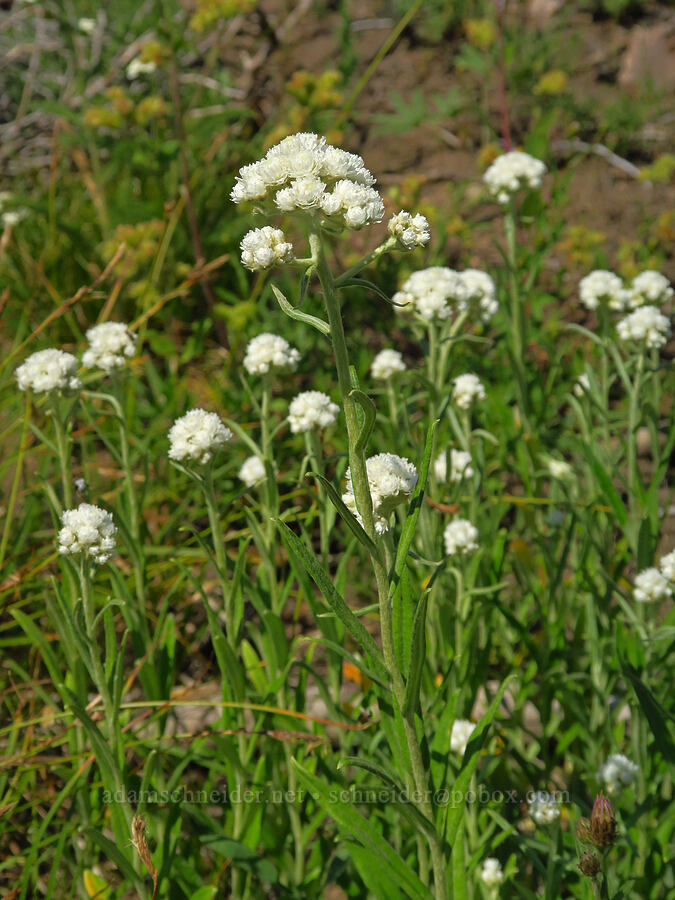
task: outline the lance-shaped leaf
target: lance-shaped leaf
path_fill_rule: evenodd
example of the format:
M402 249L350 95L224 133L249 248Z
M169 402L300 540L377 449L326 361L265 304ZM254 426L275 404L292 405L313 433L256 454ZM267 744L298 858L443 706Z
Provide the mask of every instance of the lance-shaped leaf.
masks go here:
M292 306L282 293L276 286L272 285L272 289L279 304L283 312L291 318L298 320L309 325L325 335L330 335L330 327L328 323L321 319L304 312L297 308Z

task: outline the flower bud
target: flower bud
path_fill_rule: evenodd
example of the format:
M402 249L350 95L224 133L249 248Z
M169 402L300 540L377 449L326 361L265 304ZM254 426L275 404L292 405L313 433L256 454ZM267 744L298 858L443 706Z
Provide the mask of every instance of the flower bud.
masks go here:
M590 843L592 839L591 834L591 824L589 818L583 817L578 822L576 826L576 836L578 840L584 843Z
M610 802L601 792L595 799L590 821L590 829L591 841L597 847L602 848L610 846L616 839L617 834L616 821Z
M595 852L585 851L581 857L578 865L583 875L593 878L597 876L601 870L601 860Z

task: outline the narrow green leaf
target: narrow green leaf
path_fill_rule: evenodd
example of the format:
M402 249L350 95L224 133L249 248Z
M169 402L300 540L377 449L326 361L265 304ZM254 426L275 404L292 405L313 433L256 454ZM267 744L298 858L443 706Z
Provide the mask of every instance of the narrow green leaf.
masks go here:
M612 508L622 528L625 528L628 522L628 513L617 491L614 486L610 477L605 470L590 446L586 442L581 442L580 446L595 477L602 490L605 497Z
M271 285L274 294L283 312L291 318L302 322L309 325L325 335L330 335L330 327L328 323L321 319L304 312L297 308L292 306L279 289L275 285Z
M376 415L376 408L370 397L362 391L358 389L354 389L349 393L361 407L364 413L364 420L361 426L360 433L355 445L354 452L359 453L365 452L375 423Z
M404 702L402 710L402 716L407 717L416 710L419 702L419 697L422 675L426 658L426 617L428 602L428 595L426 591L418 603L413 624L413 629Z
M675 743L665 724L671 716L656 699L650 690L641 679L638 672L630 665L620 660L621 667L625 675L630 682L640 706L648 721L653 734L656 746L666 762L671 764L675 763Z
M379 557L379 551L376 545L369 537L364 529L354 515L348 508L330 481L320 474L308 471L307 476L311 477L319 481L324 487L331 501L343 519L355 536L366 548L372 556Z
M439 420L435 420L430 426L427 433L423 461L416 486L411 498L407 514L398 544L394 568L396 576L400 578L414 534L422 503L426 486L433 447L434 433Z
M145 886L145 882L142 876L135 871L131 863L124 855L116 844L100 832L90 826L86 826L83 830L84 835L89 837L94 843L98 845L104 857L115 863L126 879L137 888L143 890ZM125 844L129 846L131 838L129 834L129 839Z

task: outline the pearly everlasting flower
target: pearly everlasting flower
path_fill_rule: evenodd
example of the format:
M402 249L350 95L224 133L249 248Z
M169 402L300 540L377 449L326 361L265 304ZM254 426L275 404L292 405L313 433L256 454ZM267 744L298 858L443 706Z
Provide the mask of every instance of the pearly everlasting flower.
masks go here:
M13 227L17 225L29 215L29 212L26 208L20 207L1 214L0 217L3 226L8 227Z
M544 791L538 791L529 802L529 814L537 825L545 825L552 824L560 815L560 808L555 796Z
M496 297L496 286L491 276L481 270L473 269L467 269L459 274L467 290L468 298L471 303L477 304L481 321L486 324L497 312L498 304Z
M483 179L490 193L496 198L499 203L504 204L520 190L524 188L537 189L541 187L546 168L544 163L528 154L518 151L510 151L497 158L484 174Z
M449 556L458 555L467 555L478 549L478 532L474 525L468 520L460 518L456 518L447 525L444 531L444 541L446 554Z
M604 784L608 794L616 794L625 787L630 785L634 780L635 776L639 770L639 767L622 754L613 754L608 757L606 761L601 767L596 776L599 781Z
M666 579L671 582L675 582L675 549L661 558L659 564L660 571Z
M82 361L84 368L93 368L97 367L109 373L114 369L122 366L134 355L137 336L130 331L126 324L117 322L105 322L88 329L86 333L89 346L83 355Z
M77 508L64 511L61 516L62 527L58 534L58 552L67 555L77 555L82 554L100 564L107 562L114 554L116 546L116 528L110 513L92 504L82 503Z
M463 756L472 734L475 729L476 725L470 721L457 719L453 722L450 740L450 747L453 752Z
M269 225L249 231L240 242L242 264L252 271L261 270L291 262L294 257L292 244L286 241L284 232Z
M326 188L325 183L315 176L310 175L305 177L294 179L289 186L279 191L275 197L275 202L280 211L291 212L295 210L307 210L320 208L322 199Z
M430 239L429 223L425 216L418 214L414 216L406 211L401 211L389 220L388 227L389 232L405 250L412 250L418 247L426 245Z
M266 471L265 466L261 458L257 456L250 456L243 463L238 473L238 477L248 487L252 487L266 478Z
M661 306L673 297L674 292L667 278L657 271L647 270L637 275L633 280L629 293L629 304L632 309L648 304L654 306Z
M450 481L457 482L465 478L467 479L473 476L474 471L471 465L472 461L471 454L465 451L450 449ZM447 451L443 451L434 462L434 473L437 480L441 482L445 481L448 476L447 457Z
M96 25L96 19L83 17L78 19L77 24L78 29L83 33L88 35L92 33L95 29Z
M590 380L587 373L581 373L577 378L572 390L576 396L580 398L589 393L590 393Z
M552 458L548 461L547 465L549 472L553 478L562 481L566 481L573 477L574 473L572 466L565 461Z
M289 420L291 432L300 433L327 427L335 422L339 411L338 405L332 402L325 393L318 391L307 391L299 394L291 401L289 408Z
M653 306L641 306L621 320L617 325L617 331L620 339L625 342L632 341L638 343L643 343L649 348L659 348L666 344L671 332L670 321Z
M366 466L377 532L381 534L388 530L388 520L395 507L404 502L412 494L418 479L417 469L408 459L389 453L382 453L367 459ZM348 469L346 475L347 489L342 498L347 507L362 521L357 510L350 469Z
M19 389L23 391L30 390L36 393L47 393L55 391L70 391L79 389L82 384L76 376L78 364L77 359L71 354L58 349L46 349L35 353L30 356L16 369L15 374Z
M216 413L210 412L197 408L190 411L175 421L168 434L170 445L168 456L175 461L192 461L203 465L211 461L216 452L232 439L232 432L224 424Z
M385 349L376 355L371 365L371 373L374 378L380 380L385 380L400 372L405 371L406 367L400 352L393 349Z
M341 216L348 227L355 230L367 225L381 221L384 214L384 207L381 197L375 188L355 183L348 180L340 180L335 186L331 192L323 195L321 199L321 208L325 215L331 218Z
M636 602L656 602L665 600L672 597L672 590L669 585L667 577L655 567L650 567L637 574L634 581L634 590L633 595Z
M393 301L403 308L402 311L414 312L427 322L448 320L452 315L466 310L469 298L467 286L459 273L446 267L431 267L413 273L403 284L400 291L394 295Z
M77 493L84 494L86 491L88 486L86 480L83 478L75 478L74 481L74 486Z
M458 406L463 409L469 409L475 401L485 399L486 393L482 384L475 374L468 373L456 377L453 382L452 400Z
M140 76L146 74L150 74L154 72L157 67L155 62L150 61L144 62L139 56L130 61L126 68L126 75L129 80L134 80Z
M280 336L269 333L262 333L251 340L248 344L243 362L245 369L252 375L266 374L271 370L295 370L300 357L299 351L289 345L287 341Z
M602 304L613 310L620 311L626 309L628 297L620 277L610 271L604 270L595 270L579 281L579 299L583 306L590 310L595 310Z
M482 868L479 874L479 878L488 889L496 888L503 882L504 876L499 860L495 858L486 858L483 862Z

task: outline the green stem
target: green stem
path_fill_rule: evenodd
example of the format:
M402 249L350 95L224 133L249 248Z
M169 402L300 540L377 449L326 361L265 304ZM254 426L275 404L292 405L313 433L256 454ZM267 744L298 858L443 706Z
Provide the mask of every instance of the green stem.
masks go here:
M334 287L338 287L351 278L384 253L393 249L398 245L395 237L389 237L385 241L338 277L333 282ZM313 255L312 259L316 261L316 256Z
M509 289L511 305L510 309L512 354L516 378L515 384L518 396L518 400L523 426L529 431L528 415L529 409L526 372L524 358L524 351L526 344L526 319L519 289L517 273L517 247L516 214L513 199L505 210L505 216L504 220L509 271Z
M64 509L71 509L73 505L73 483L71 466L70 443L65 417L62 417L59 397L51 397L51 408L58 454L60 474L62 483Z
M635 374L629 400L629 411L627 461L630 504L631 533L630 538L632 551L637 553L637 542L641 512L637 483L639 476L637 464L637 432L640 419L641 406L640 402L645 359L645 352L640 352L637 361Z
M215 559L218 570L218 576L223 596L227 637L234 651L236 648L236 642L233 598L230 591L227 576L227 558L225 548L224 537L214 489L212 463L209 463L203 476L203 491L208 513Z

